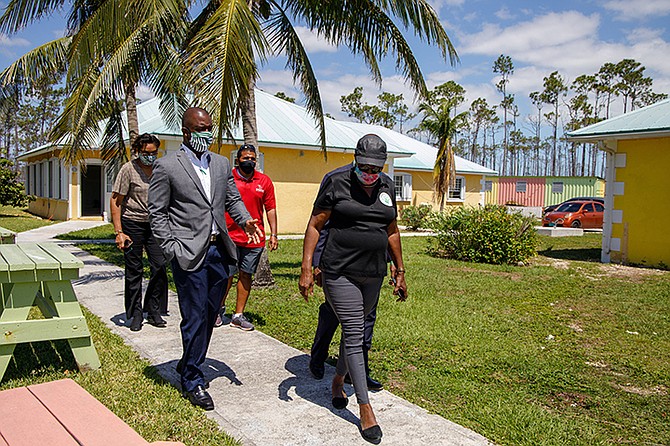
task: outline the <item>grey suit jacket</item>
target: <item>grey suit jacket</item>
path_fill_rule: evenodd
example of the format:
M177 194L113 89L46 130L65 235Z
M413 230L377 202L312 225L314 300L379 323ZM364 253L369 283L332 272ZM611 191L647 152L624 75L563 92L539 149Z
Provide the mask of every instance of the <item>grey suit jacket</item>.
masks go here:
M236 223L242 227L251 217L243 203L231 173L230 163L225 157L212 153L209 167L212 189L211 193L212 201L208 199L193 165L183 149L155 161L149 189L148 204L151 230L169 261L174 257L184 271L193 271L201 266L207 252L212 228L212 222L216 222L225 249L232 262L237 259L236 247L228 235L225 216L226 210Z

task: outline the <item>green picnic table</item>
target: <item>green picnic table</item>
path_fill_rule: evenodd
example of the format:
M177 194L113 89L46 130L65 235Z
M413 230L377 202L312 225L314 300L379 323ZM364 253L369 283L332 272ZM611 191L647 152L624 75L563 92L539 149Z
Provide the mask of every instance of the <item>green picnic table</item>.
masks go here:
M0 244L10 244L15 243L15 239L16 235L15 233L5 228L1 227L0 228Z
M71 280L79 278L79 269L83 267L83 263L70 253L53 243L21 243L17 244L0 244L0 289L2 297L0 304L0 380L2 379L17 344L43 341L68 340L70 346L80 371L100 368L100 362L91 338L90 332L76 297ZM36 305L42 311L43 319L28 319L31 308Z

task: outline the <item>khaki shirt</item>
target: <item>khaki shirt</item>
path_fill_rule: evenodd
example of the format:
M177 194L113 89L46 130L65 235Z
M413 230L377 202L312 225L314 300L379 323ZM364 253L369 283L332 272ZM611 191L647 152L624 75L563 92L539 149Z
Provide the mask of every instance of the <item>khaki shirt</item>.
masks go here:
M140 166L138 160L133 160L123 165L118 174L113 187L113 192L125 196L121 206L121 216L132 221L143 222L149 222L149 214L147 205L150 177L146 175Z

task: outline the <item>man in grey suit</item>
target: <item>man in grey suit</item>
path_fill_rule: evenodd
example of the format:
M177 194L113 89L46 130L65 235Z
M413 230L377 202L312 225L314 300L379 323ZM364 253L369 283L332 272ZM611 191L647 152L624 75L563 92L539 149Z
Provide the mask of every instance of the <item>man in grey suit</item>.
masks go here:
M236 262L236 247L228 235L225 214L227 210L236 223L245 230L250 239L257 243L262 234L246 209L235 185L228 159L207 150L212 142L212 120L204 109L190 108L185 111L182 121L183 142L180 150L156 161L150 184L148 205L152 232L171 264L179 301L183 354L176 369L181 374L182 395L195 405L211 411L214 407L213 401L205 388L206 384L201 366L204 362L220 302L230 271L230 266Z

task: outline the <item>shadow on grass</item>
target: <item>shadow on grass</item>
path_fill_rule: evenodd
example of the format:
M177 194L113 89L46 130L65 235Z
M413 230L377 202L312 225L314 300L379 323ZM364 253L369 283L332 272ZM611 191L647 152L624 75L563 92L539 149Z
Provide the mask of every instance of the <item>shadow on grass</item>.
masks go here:
M68 373L78 371L77 365L67 340L60 340L58 341L44 341L38 342L17 344L13 352L13 356L8 365L2 381L3 384L10 380L30 380L31 382L41 376L46 376L55 373L63 376Z
M539 255L551 258L565 260L571 260L593 262L600 262L601 250L597 248L575 249L559 249L555 250L551 248L537 252Z

